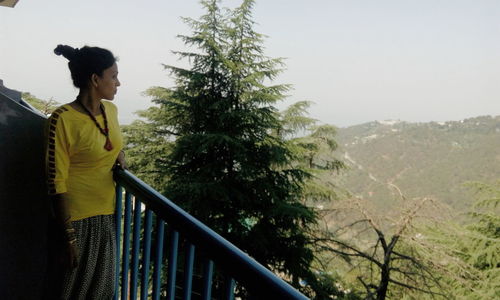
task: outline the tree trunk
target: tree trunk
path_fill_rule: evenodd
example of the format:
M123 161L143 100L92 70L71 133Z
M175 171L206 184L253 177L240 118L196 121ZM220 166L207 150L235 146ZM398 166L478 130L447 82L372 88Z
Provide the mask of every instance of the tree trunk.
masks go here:
M384 300L386 297L390 276L389 272L389 265L384 264L381 270L381 277L379 286L377 290L377 300Z

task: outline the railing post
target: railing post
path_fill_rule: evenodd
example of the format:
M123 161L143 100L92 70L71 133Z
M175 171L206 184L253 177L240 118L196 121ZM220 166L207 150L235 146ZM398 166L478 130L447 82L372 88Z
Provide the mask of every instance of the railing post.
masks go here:
M195 246L188 242L186 246L185 268L184 271L184 295L183 299L186 300L191 300L192 288L193 270L194 262Z
M119 294L119 289L120 267L120 261L121 263L120 254L120 242L122 225L121 220L122 222L122 187L118 184L116 184L116 209L115 213L116 243L116 253L115 276L115 291L114 300L118 300Z
M163 249L164 239L164 228L165 224L164 221L159 218L156 218L157 233L156 236L155 258L154 262L153 285L153 300L159 300L160 298L161 286L162 264Z
M128 285L129 261L130 234L131 212L131 200L132 196L130 192L127 191L125 195L125 207L124 220L123 249L122 247L123 255L122 280L121 290L122 288L121 299L123 300L127 300L129 286Z
M141 300L147 300L149 284L149 272L150 264L151 242L152 216L152 211L147 208L145 214L144 237L143 257L142 264L142 269L141 292Z
M205 300L210 300L211 298L212 281L213 275L213 263L214 262L209 259L207 259L204 264L203 277L203 284L202 299Z
M141 220L142 215L141 208L141 203L136 195L135 197L134 202L134 212L133 235L133 239L132 260L131 273L130 296L131 299L137 299L138 272L139 266L140 242L140 238Z
M235 282L233 278L232 277L228 277L226 278L225 287L225 299L228 300L234 300L234 292Z
M170 244L168 266L167 290L167 300L175 300L175 288L176 278L177 266L178 250L179 234L176 230L171 230Z

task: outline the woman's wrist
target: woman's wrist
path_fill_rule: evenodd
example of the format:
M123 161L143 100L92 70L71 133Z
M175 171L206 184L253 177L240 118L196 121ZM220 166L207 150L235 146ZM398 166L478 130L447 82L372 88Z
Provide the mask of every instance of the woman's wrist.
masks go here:
M68 243L75 243L76 241L76 232L74 228L70 227L71 228L65 228L65 238Z
M69 218L71 217L67 217L64 221L62 227L63 232L64 230L64 236L66 241L71 244L76 242L76 230L73 228L71 219Z
M73 228L71 219L70 218L69 216L68 218L67 218L62 222L61 223L61 229L65 230L67 229L71 229Z

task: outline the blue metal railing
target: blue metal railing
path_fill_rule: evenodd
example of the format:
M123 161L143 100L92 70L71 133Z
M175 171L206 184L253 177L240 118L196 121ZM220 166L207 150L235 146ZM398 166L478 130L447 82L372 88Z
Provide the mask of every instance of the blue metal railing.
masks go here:
M253 299L309 299L226 240L126 170L116 170L115 174L117 202L116 222L117 226L117 259L116 288L115 299L198 299L234 299L235 294L244 290L247 297Z

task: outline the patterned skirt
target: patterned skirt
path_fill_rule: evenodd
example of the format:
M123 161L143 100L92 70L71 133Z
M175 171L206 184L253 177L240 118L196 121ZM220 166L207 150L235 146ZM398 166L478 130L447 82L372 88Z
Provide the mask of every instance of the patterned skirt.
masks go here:
M115 219L114 215L102 215L71 222L76 232L78 253L78 265L76 269L70 271L66 271L62 280L62 295L61 299L112 299L114 295L115 279L116 239Z

